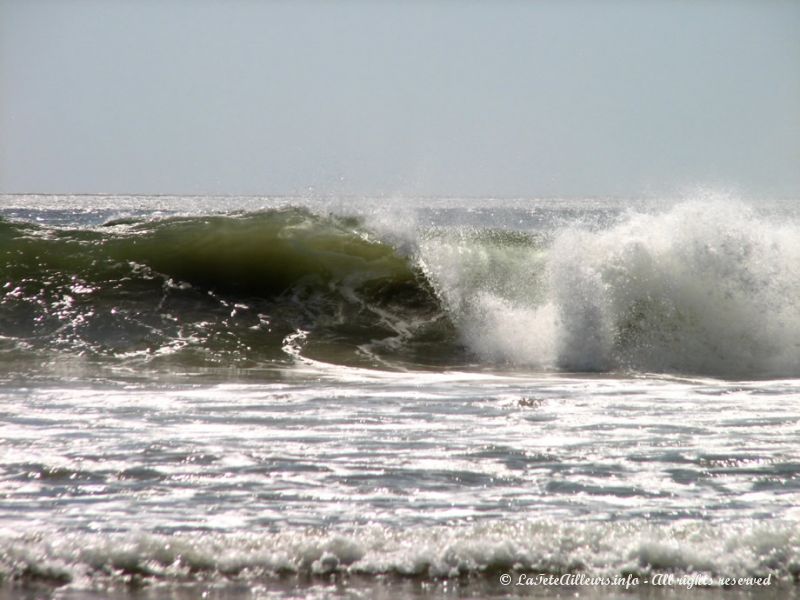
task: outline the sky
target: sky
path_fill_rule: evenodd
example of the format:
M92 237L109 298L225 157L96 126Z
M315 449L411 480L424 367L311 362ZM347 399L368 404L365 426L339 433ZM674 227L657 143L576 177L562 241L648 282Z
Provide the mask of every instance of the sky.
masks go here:
M0 193L317 194L525 197L628 196L676 192L698 186L722 188L758 196L800 197L800 3L795 0L430 0L286 0L0 0Z

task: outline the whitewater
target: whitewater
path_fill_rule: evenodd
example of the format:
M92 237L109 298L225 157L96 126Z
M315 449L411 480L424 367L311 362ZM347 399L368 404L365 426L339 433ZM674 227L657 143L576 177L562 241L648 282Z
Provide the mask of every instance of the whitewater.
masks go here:
M486 597L524 594L646 597L689 593L703 598L796 596L800 569L800 215L793 201L750 200L703 191L672 199L502 199L71 196L0 195L0 598L129 598ZM581 582L629 582L626 588Z

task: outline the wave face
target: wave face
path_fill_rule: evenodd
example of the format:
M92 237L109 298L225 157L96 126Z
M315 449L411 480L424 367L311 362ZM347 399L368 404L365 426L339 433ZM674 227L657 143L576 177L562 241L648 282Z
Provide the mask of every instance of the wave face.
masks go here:
M0 306L0 348L9 364L29 354L68 353L94 359L171 365L241 367L306 360L375 367L503 365L513 368L578 371L630 370L713 375L732 378L800 375L800 226L795 220L770 218L734 201L683 202L663 212L627 213L590 228L564 220L533 230L468 226L422 228L397 218L398 231L391 232L392 219L374 220L319 215L298 207L235 215L178 217L155 220L123 220L92 228L60 229L0 220L0 274L4 288Z
M398 254L392 247L369 238L353 220L315 216L301 208L235 216L192 217L147 221L118 221L90 230L51 229L28 224L0 222L0 272L5 280L0 308L0 332L6 352L66 351L91 357L208 366L254 366L266 361L290 358L302 341L304 356L335 362L379 364L382 352L400 361L424 362L457 341L429 286L410 260Z

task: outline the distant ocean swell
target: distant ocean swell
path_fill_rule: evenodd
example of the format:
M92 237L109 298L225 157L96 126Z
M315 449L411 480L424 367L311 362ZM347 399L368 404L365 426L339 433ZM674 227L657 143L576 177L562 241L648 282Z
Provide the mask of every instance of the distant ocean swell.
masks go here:
M523 369L583 371L637 370L755 378L800 375L800 224L763 217L741 203L721 202L686 202L659 214L628 214L602 229L566 225L549 231L512 231L472 228L433 228L376 235L364 219L315 214L301 207L235 215L116 221L97 228L61 229L0 220L0 349L8 362L23 370L48 353L69 354L116 364L246 367L308 359L341 364L379 367L470 366L499 365Z
M5 539L0 547L0 575L9 583L86 586L156 582L229 581L251 582L278 577L300 576L308 583L329 581L331 577L360 577L367 581L392 577L430 581L456 579L463 582L496 583L501 574L510 573L516 582L519 574L584 574L590 577L636 577L643 588L656 573L672 574L676 577L698 575L715 587L721 578L770 577L771 586L791 585L800 579L800 530L795 526L740 523L725 526L694 522L657 526L635 523L558 524L549 521L400 529L367 526L347 533L293 530L280 533L239 534L209 533L158 535L63 533L52 536L34 533Z

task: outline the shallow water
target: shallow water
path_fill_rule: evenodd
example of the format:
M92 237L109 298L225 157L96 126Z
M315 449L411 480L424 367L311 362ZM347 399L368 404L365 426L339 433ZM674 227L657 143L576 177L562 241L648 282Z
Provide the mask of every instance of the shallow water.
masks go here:
M380 204L266 199L3 197L5 298L0 303L2 374L0 390L0 562L7 597L216 597L477 597L507 594L672 597L688 593L687 584L657 584L656 575L711 578L695 597L776 597L796 594L800 567L800 454L798 264L793 260L799 227L787 206L754 209L737 202L708 198L678 205L592 201L423 201L400 208ZM540 574L639 578L631 593L612 585L503 586L501 575ZM724 591L719 578L770 577L770 587L741 585ZM295 270L275 270L273 249L283 242ZM242 260L228 271L211 268L224 250L223 260ZM187 269L188 254L197 259L206 269Z

